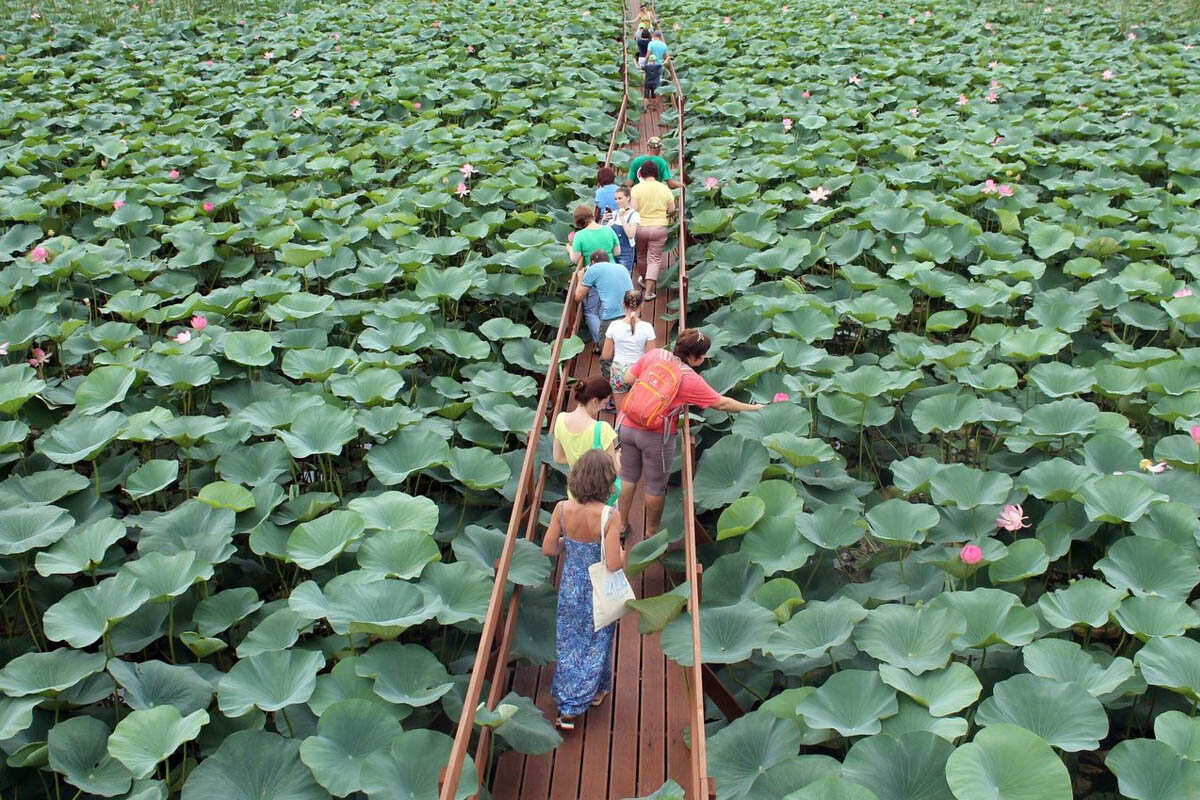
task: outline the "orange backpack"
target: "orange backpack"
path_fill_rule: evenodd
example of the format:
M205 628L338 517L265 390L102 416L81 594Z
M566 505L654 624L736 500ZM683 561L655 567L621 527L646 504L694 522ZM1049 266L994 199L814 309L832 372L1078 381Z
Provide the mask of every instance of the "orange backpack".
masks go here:
M631 388L622 405L622 416L641 428L647 430L657 430L662 428L682 383L683 372L681 362L672 354L654 360L644 367L640 376Z

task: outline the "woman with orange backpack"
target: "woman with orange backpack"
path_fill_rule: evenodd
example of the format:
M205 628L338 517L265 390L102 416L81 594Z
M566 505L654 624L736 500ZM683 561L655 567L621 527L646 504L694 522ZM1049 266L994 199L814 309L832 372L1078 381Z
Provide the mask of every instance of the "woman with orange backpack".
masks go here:
M618 507L620 518L627 521L638 487L642 485L646 522L643 539L656 534L662 516L667 484L674 460L678 413L689 405L735 413L762 409L764 404L744 403L718 393L694 370L705 362L712 340L696 328L680 331L672 353L658 348L646 353L626 372L625 383L631 387L623 402L618 422L618 432L622 487ZM633 531L627 522L622 534L628 538Z

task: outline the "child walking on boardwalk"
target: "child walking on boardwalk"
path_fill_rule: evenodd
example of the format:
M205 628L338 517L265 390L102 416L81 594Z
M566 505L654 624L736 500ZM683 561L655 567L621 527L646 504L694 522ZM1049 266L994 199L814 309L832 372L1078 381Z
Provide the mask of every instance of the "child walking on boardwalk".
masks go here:
M647 108L656 106L656 92L661 82L663 66L652 52L646 56L646 62L643 68L645 74L643 92Z

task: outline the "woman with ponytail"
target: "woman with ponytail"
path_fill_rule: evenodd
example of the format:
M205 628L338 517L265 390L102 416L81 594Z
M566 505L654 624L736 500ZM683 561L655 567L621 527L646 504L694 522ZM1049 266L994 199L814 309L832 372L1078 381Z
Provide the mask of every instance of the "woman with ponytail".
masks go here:
M626 372L645 354L654 349L656 342L656 335L653 325L640 318L640 311L644 301L644 292L640 290L630 290L625 293L622 303L624 317L609 323L604 343L601 359L613 361L610 370L610 385L618 408L629 387L625 382Z
M570 411L557 414L553 428L553 454L555 462L573 466L583 454L592 449L603 450L610 456L615 469L619 470L620 462L616 449L617 434L611 424L597 417L612 394L608 380L600 376L592 376L577 382L572 393L577 405ZM618 478L610 505L615 504L620 491L620 482Z

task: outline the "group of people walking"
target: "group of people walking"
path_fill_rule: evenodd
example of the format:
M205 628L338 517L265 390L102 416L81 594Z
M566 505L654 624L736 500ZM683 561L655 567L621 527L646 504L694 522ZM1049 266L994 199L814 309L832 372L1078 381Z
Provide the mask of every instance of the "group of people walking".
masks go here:
M627 185L616 185L616 171L607 165L598 170L595 203L574 209L574 229L566 250L579 271L574 300L581 302L593 349L608 372L578 381L573 389L574 408L558 415L553 426L554 460L568 465L567 498L556 505L543 541L544 554L565 557L559 585L556 632L557 658L551 693L557 707L556 727L571 731L577 716L603 703L611 687L615 623L595 631L589 567L603 560L608 570L619 570L625 563L625 547L635 543L631 512L640 491L645 512L644 539L657 533L674 464L679 414L689 405L735 413L762 408L718 394L696 371L707 359L713 340L695 328L681 329L671 350L660 347L653 324L641 317L644 303L655 299L670 219L676 210L673 178L657 137L647 142L648 152L631 160ZM669 58L652 12L644 8L639 18L638 47L640 66ZM616 426L601 418L607 412L615 414Z

